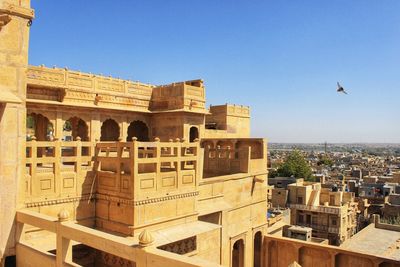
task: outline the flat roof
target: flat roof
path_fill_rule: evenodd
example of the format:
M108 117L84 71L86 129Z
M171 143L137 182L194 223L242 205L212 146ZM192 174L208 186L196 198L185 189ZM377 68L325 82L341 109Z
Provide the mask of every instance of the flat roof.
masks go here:
M375 228L375 226L372 222L371 224L355 235L351 238L345 241L340 247L346 249L357 252L372 254L377 256L384 257L400 261L400 249L397 247L400 247L400 232L390 230L382 229Z

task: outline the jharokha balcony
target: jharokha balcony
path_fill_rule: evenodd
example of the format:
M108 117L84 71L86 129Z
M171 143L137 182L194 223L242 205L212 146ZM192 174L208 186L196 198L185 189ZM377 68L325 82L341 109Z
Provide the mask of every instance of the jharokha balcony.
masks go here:
M188 255L200 254L206 240L198 239L203 235L219 236L221 225L210 223L209 219L199 220L198 215L206 216L212 202L215 210L226 209L235 203L223 201L222 183L241 179L253 187L250 195L246 193L246 198L263 206L266 202L264 190L266 179L266 144L264 139L241 138L219 139L196 139L192 142L177 138L164 143L157 138L150 142L142 142L133 137L131 142L116 141L100 142L83 141L78 137L73 141L39 141L33 136L26 143L26 170L25 179L26 196L25 201L26 209L18 213L17 219L21 229L19 247L27 255L33 253L47 262L58 259L68 266L78 263L85 266L78 258L69 254L79 255L80 251L90 252L103 259L103 263L110 259L120 259L126 263L134 262L129 253L144 254L153 260L163 262L165 256L168 262L185 266L218 266L200 259L195 261L188 258L176 258L173 253ZM144 253L140 248L141 236L146 230L151 230L156 238L152 249ZM201 189L202 185L220 189L218 195L208 195ZM59 239L66 240L68 245L64 246L54 241ZM116 249L105 247L103 243L114 243ZM240 182L238 186L239 190L248 190ZM264 216L260 216L258 224L265 220ZM244 200L234 197L238 203ZM63 221L63 217L68 217L67 221Z
M266 158L266 144L264 139L239 138L235 139L203 139L202 141L188 142L179 139L162 142L157 138L152 142L139 142L134 137L132 142L98 142L82 141L79 137L74 141L38 141L33 137L26 145L26 184L27 202L45 201L62 196L73 197L84 194L90 194L106 192L111 195L138 200L152 197L157 192L163 191L171 193L175 190L185 190L191 187L197 186L200 180L215 177L241 173L249 173L256 174L261 173L265 170Z

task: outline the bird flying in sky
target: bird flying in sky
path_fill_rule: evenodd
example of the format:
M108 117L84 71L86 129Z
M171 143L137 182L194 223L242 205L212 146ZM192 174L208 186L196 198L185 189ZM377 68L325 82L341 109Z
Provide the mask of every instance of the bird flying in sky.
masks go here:
M337 92L340 93L348 94L344 89L339 83L340 82L337 82L337 86L338 86Z

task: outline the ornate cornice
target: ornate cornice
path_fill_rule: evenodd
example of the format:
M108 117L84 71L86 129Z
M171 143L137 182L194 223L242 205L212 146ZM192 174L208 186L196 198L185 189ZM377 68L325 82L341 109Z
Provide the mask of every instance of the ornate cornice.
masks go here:
M96 199L110 201L117 202L131 206L137 206L149 204L153 203L157 203L170 200L185 198L197 196L200 194L197 190L196 192L192 192L173 195L165 196L164 197L152 198L141 200L132 200L101 194L96 194Z
M35 202L31 202L25 203L25 207L28 208L45 206L54 205L65 203L75 202L82 201L86 201L90 199L90 197L90 195L85 195L83 196L77 197L67 198L52 200L39 201ZM94 199L94 197L91 198L92 199Z
M161 202L169 200L184 198L198 196L199 194L199 192L197 190L196 192L192 192L175 195L162 197L149 199L144 200L134 201L134 205L137 206L153 203Z
M86 195L78 197L67 198L52 200L46 200L42 201L30 202L25 203L25 207L28 208L45 206L54 205L65 203L75 202L82 201L86 201L90 199L101 200L116 202L131 206L137 206L161 202L171 200L191 197L198 196L200 192L196 191L195 192L191 192L161 197L155 198L151 198L143 200L131 200L118 197L101 194L98 193L90 198L90 195Z
M103 200L108 201L121 203L129 206L133 206L134 205L134 201L129 199L122 198L114 196L107 195L98 193L96 195L96 200Z

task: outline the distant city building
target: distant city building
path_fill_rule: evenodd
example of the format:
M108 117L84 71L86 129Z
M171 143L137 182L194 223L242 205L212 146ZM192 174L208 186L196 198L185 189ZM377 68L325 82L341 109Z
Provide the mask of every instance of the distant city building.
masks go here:
M310 227L313 229L313 236L328 239L330 244L334 245L338 245L355 234L357 227L357 204L354 199L354 193L346 192L333 192L327 189L321 188L321 183L309 183L305 182L302 184L292 184L288 186L289 194L289 204L291 211L291 224L296 225Z
M268 184L273 186L276 188L282 188L286 189L289 184L292 184L298 182L300 183L304 181L303 180L302 178L288 177L273 177L275 178L271 178L268 180Z

